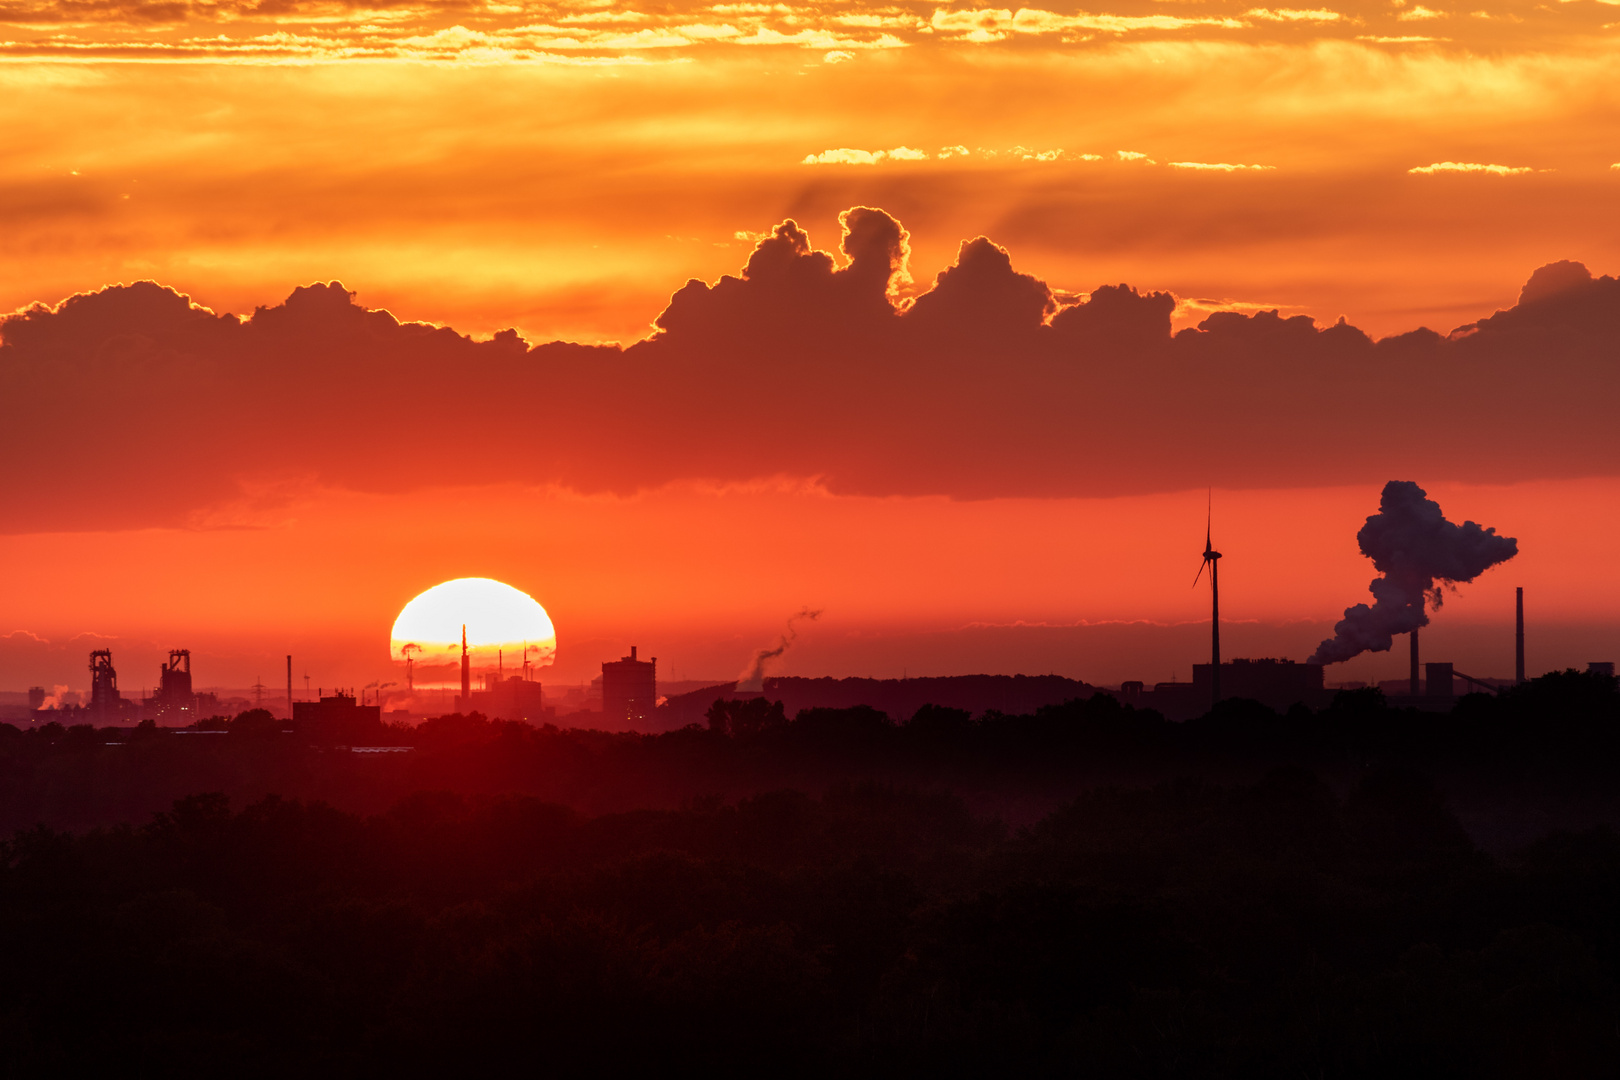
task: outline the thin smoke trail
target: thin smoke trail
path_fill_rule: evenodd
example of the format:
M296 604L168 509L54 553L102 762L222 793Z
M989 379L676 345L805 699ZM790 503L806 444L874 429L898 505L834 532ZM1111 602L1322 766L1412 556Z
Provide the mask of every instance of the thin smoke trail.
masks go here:
M799 620L815 621L822 613L821 609L813 610L806 608L789 618L786 632L781 635L776 647L758 650L749 665L739 677L736 689L740 692L762 692L765 670L770 661L780 656L791 646L798 636L796 624Z

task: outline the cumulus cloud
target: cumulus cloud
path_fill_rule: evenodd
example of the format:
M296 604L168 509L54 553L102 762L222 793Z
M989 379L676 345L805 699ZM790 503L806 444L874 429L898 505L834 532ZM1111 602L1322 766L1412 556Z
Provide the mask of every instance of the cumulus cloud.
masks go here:
M1531 167L1517 167L1494 164L1464 163L1445 161L1425 166L1409 168L1408 174L1431 175L1441 173L1474 173L1504 176L1527 174L1536 171Z
M204 510L288 497L310 484L362 491L395 491L475 482L556 483L584 491L632 492L682 480L733 482L808 477L839 493L989 496L1119 495L1208 484L1283 486L1379 482L1394 474L1494 483L1567 475L1620 475L1612 418L1620 402L1620 282L1565 261L1532 273L1515 305L1451 331L1421 328L1376 342L1354 326L1271 310L1213 310L1195 326L1171 334L1176 297L1122 283L1059 289L1019 266L1015 249L975 236L921 290L912 284L912 237L898 218L872 206L841 214L838 242L825 251L792 219L744 236L753 246L738 272L677 288L648 338L627 347L525 342L510 330L484 341L366 307L341 283L312 284L242 317L211 310L154 282L109 287L0 319L0 398L9 404L0 447L9 469L0 530L115 529L212 521ZM1395 388L1410 402L1446 402L1440 409L1372 408ZM403 424L416 444L455 449L399 459ZM1513 430L1514 439L1479 439L1479 431ZM485 388L526 408L499 408Z

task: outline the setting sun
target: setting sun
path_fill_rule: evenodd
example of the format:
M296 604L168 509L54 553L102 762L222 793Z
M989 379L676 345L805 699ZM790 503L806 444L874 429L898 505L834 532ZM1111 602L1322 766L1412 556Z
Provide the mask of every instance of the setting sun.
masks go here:
M533 666L550 665L556 652L555 626L544 608L529 595L502 582L487 578L458 578L432 587L411 600L398 615L391 634L391 655L398 661L410 660L429 665L459 662L463 628L473 665L494 666L499 659L516 668L526 660Z

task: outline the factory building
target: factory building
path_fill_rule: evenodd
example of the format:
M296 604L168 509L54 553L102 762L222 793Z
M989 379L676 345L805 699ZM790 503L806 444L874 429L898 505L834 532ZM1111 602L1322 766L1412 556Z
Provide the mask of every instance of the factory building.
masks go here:
M636 722L651 719L657 703L656 682L656 657L646 662L637 660L637 648L632 646L630 655L619 660L602 663L603 717L606 722Z
M1242 698L1259 701L1282 713L1298 702L1315 709L1327 704L1323 665L1293 662L1285 659L1261 658L1257 659L1235 659L1220 665L1220 686L1222 699ZM1194 664L1193 669L1193 685L1206 701L1212 692L1211 664Z
M470 709L459 710L477 712L489 718L526 721L533 723L543 722L551 717L544 705L542 684L521 675L505 676L499 672L484 675L484 690L470 692ZM458 697L458 708L462 703Z
M198 694L193 690L190 649L171 649L168 661L161 666L159 689L143 702L143 717L151 719L160 726L188 726L204 716L212 715L219 705L216 696L208 693Z
M85 717L88 722L105 725L124 722L129 719L136 710L134 703L125 700L118 689L117 675L109 648L90 652L89 668L91 676L91 698Z
M360 705L353 693L335 690L332 696L320 696L316 702L295 702L293 706L294 725L299 731L320 742L344 745L372 745L382 732L381 709L378 705Z

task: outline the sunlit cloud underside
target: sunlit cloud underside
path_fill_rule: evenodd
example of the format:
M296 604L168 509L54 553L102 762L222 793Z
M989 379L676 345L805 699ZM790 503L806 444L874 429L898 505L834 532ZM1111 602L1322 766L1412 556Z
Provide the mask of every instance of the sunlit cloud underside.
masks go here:
M1620 17L1604 3L1569 3L1548 7L1517 3L1457 13L1402 2L1345 4L1332 8L1268 8L1228 2L1168 12L1127 0L1114 10L949 7L920 3L883 5L758 3L673 5L655 13L591 0L565 4L447 3L411 7L313 2L277 4L272 11L251 3L81 3L64 0L0 4L0 57L98 60L297 62L383 61L589 65L690 62L718 52L757 49L798 51L814 64L843 64L870 53L914 48L1071 50L1105 48L1123 41L1165 40L1265 44L1342 40L1393 49L1534 48L1589 38L1605 43Z

